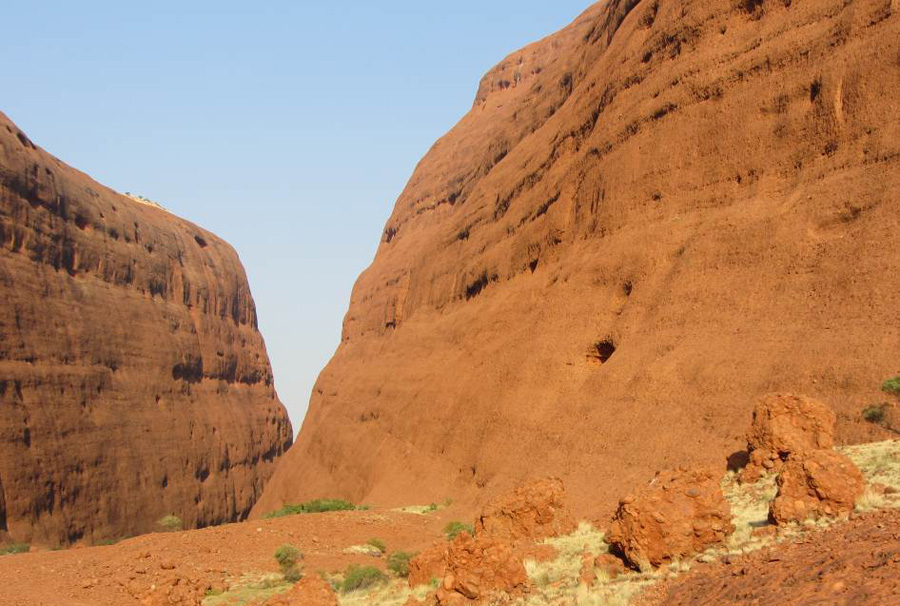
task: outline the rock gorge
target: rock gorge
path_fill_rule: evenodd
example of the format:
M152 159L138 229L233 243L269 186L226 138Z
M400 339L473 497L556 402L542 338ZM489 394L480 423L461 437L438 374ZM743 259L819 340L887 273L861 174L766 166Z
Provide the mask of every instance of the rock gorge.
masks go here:
M4 115L0 114L0 369L0 537L45 546L103 542L157 529L162 515L177 514L189 528L246 518L292 438L291 424L277 394L245 273L234 249L213 234L150 203L117 194L40 149Z
M742 447L745 422L759 396L776 391L806 393L826 402L837 414L837 442L877 439L881 430L861 422L860 409L878 399L881 380L898 372L900 272L900 6L896 0L611 0L593 5L568 27L507 57L481 80L472 109L419 163L385 227L375 260L356 282L338 350L319 378L297 443L279 465L253 515L302 499L327 496L388 505L436 502L448 497L477 501L535 475L560 475L571 490L578 516L610 511L623 491L648 481L658 469L715 464Z

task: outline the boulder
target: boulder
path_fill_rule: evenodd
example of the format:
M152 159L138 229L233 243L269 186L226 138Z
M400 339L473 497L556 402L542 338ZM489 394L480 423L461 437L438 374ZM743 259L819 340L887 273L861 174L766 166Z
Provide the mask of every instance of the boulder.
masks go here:
M484 534L512 544L524 540L530 542L569 533L575 529L576 525L565 503L565 488L562 480L555 478L543 478L526 482L515 489L492 500L485 508L476 522L476 534Z
M734 531L730 508L721 490L718 479L708 472L679 470L658 473L654 480L636 494L622 499L607 535L607 542L633 566L643 571L702 552L708 547L721 543Z
M849 458L833 450L818 450L802 455L793 455L787 460L777 480L778 494L770 506L770 519L780 525L791 522L800 522L809 518L830 517L852 512L856 501L865 491L865 481L861 472Z
M510 546L501 542L490 536L478 536L474 538L463 532L449 545L447 557L447 570L437 594L438 601L443 606L483 601L498 594L505 595L514 595L522 593L529 587L529 580L522 561Z
M762 398L754 409L752 425L747 437L750 462L740 475L743 482L752 482L771 472L778 472L784 460L793 454L802 454L816 450L833 448L836 414L826 405L809 397L789 394L771 394Z
M448 546L446 542L440 542L422 551L410 560L409 565L409 569L408 582L410 587L415 587L423 585L428 585L432 579L442 579L447 569L448 550Z

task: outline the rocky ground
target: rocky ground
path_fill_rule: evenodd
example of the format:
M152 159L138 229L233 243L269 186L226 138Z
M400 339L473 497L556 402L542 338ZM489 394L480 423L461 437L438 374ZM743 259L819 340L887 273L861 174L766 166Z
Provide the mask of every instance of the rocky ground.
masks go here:
M893 604L900 602L900 511L891 510L862 514L849 521L820 532L810 533L797 541L761 550L745 556L701 566L674 580L668 580L649 591L640 606L696 606L714 604L718 606L761 604L795 605L824 604L834 605Z
M575 521L563 483L557 479L535 479L492 501L474 519L465 520L466 507L449 502L396 510L365 510L293 515L195 531L147 535L105 547L27 553L0 557L0 575L17 581L0 585L0 603L15 606L95 605L280 606L467 606L500 604L522 606L642 606L724 604L892 604L900 597L900 440L833 448L834 416L822 403L803 397L776 394L762 399L755 410L742 469L731 458L729 470L672 470L659 473L653 481L624 496L612 520ZM277 548L288 543L301 551L302 581L296 584L286 581L273 556ZM352 566L373 567L375 578L351 587ZM401 551L414 554L406 571L389 566L391 554ZM471 521L454 539L447 536L448 522Z
M123 541L115 545L56 551L45 551L0 557L0 578L16 581L0 583L0 604L8 606L127 606L155 603L192 604L190 596L176 597L182 601L168 602L166 597L154 602L153 587L168 588L177 579L179 585L193 589L202 597L224 589L265 584L265 578L279 570L272 553L283 544L294 544L304 555L304 567L310 573L343 571L351 563L369 564L384 568L384 559L344 552L350 547L364 544L371 538L381 538L391 550L421 550L440 538L445 518L452 515L452 508L425 515L386 511L355 511L302 515L222 526L194 531L151 534Z

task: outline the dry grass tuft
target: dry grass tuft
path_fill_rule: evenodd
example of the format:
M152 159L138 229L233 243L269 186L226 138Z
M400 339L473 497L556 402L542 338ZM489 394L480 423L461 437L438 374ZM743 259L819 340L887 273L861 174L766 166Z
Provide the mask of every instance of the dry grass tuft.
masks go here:
M255 574L246 574L233 584L229 590L220 594L207 596L203 601L203 606L244 606L256 601L260 603L275 595L289 590L293 584L284 580L281 575L269 573L265 574L259 573Z

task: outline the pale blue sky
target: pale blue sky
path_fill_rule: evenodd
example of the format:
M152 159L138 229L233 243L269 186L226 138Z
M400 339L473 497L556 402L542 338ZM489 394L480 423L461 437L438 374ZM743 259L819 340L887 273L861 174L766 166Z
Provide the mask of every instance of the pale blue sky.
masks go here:
M507 54L562 27L589 5L589 0L516 0L436 2L385 0L378 2L208 2L48 1L12 0L4 2L0 46L0 108L40 146L112 188L144 195L223 237L237 249L248 273L279 392L298 431L315 377L335 351L354 280L373 258L386 218L419 159L471 106L480 76Z

